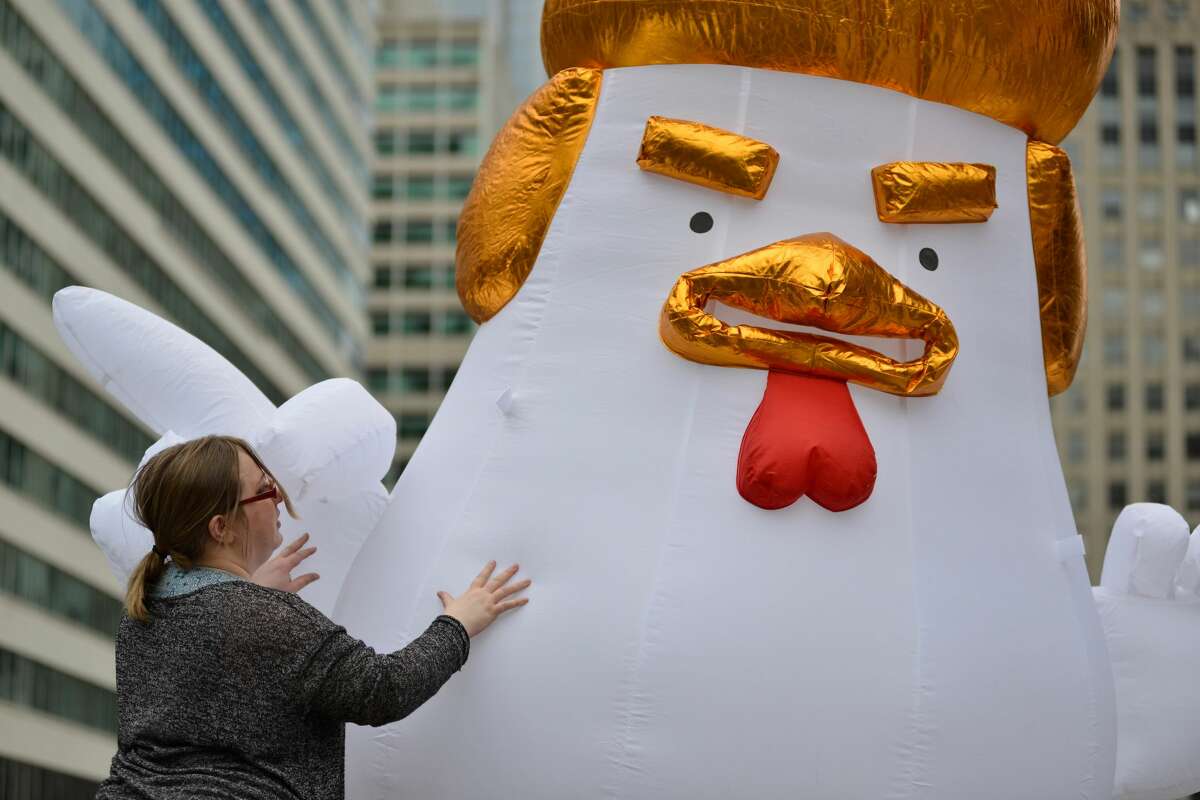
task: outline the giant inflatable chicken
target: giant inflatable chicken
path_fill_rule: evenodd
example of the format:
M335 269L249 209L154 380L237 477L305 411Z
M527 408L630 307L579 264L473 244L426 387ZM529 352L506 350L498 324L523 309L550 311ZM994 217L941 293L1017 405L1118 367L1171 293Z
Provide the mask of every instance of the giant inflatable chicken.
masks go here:
M518 562L536 580L532 603L473 642L470 664L436 699L399 724L351 730L347 774L350 798L697 798L1167 800L1199 789L1197 696L1189 676L1200 661L1200 551L1181 517L1162 506L1131 506L1117 526L1102 587L1091 592L1052 438L1047 397L1071 383L1085 328L1085 264L1070 160L1057 146L1087 107L1114 47L1118 0L547 0L542 49L552 78L514 114L487 154L459 224L458 292L481 327L439 414L386 504L377 501L392 435L383 414L343 383L317 385L276 411L245 380L199 401L170 377L201 361L215 374L234 369L182 332L114 298L74 288L59 296L55 312L68 343L118 397L145 405L132 387L161 386L158 406L140 416L165 437L236 431L262 445L269 465L304 488L290 491L323 522L349 508L348 525L314 531L325 560L318 605L381 651L404 645L440 610L435 591L457 585L489 558ZM149 546L121 511L120 493L98 503L92 527L120 570L120 552ZM304 420L340 419L338 430L313 432ZM343 402L362 411L328 415ZM155 356L145 342L171 341Z

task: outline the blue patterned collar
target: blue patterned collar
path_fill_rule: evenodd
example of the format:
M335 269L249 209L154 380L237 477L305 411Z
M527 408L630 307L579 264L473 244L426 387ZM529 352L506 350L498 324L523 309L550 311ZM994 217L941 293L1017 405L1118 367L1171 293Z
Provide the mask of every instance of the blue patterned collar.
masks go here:
M200 566L186 571L172 561L168 561L165 567L165 572L155 585L150 596L157 598L167 598L179 596L212 585L233 581L241 581L246 580L237 575L214 568Z

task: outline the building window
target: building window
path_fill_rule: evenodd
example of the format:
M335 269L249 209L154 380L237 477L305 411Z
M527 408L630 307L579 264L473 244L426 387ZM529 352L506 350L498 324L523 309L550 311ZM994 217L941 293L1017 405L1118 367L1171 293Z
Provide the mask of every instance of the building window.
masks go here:
M405 267L404 276L404 288L409 289L427 291L431 289L433 285L433 267L429 264L410 264Z
M430 417L427 413L402 412L397 419L398 435L400 439L409 441L421 438L427 430L430 422Z
M1190 45L1175 46L1175 91L1177 98L1195 98L1195 64L1194 47ZM1173 6L1185 6L1183 2L1174 3L1168 2L1168 10Z
M1102 216L1107 221L1118 221L1122 220L1123 194L1119 188L1106 188L1102 190L1101 197Z
M449 60L450 66L476 66L479 61L479 48L478 41L474 39L457 39L450 42Z
M54 512L75 523L84 533L88 530L92 506L101 494L45 459L0 429L0 481L44 509Z
M426 218L410 218L405 220L404 225L405 230L404 241L409 244L428 244L434 242L434 225L433 220Z
M1162 191L1158 188L1146 187L1139 192L1138 214L1141 221L1158 221L1162 215Z
M1164 460L1166 447L1164 435L1162 431L1148 431L1146 441L1146 460L1155 462Z
M1142 338L1142 352L1145 365L1151 367L1161 367L1166 361L1166 349L1164 336L1161 332L1145 331Z
M447 177L447 186L446 191L447 199L454 200L464 200L468 195L472 186L474 175L451 175Z
M1102 97L1113 98L1117 97L1119 93L1119 50L1114 49L1110 63L1101 83L1100 94Z
M376 244L386 244L394 241L395 237L395 232L393 223L389 220L385 220L375 222L372 227L372 241Z
M1200 266L1200 239L1192 237L1179 239L1180 253L1180 259L1181 267L1193 270Z
M1110 462L1124 462L1127 452L1127 439L1126 434L1122 431L1115 431L1109 433L1107 440L1107 457Z
M154 441L142 428L117 411L114 407L59 366L44 353L0 321L0 374L5 375L33 397L54 410L112 451L133 462L138 462Z
M1183 359L1185 363L1200 363L1200 335L1196 334L1188 334L1183 337Z
M1168 20L1172 22L1177 22L1186 19L1189 14L1189 0L1166 0L1165 11Z
M1116 318L1125 317L1127 306L1127 292L1125 288L1110 286L1103 289L1103 307L1105 316Z
M1068 432L1066 452L1068 462L1072 464L1082 464L1086 459L1086 437L1083 430L1073 429Z
M435 196L435 175L425 173L409 174L405 180L406 184L405 197L411 201L426 201L433 200Z
M1154 237L1145 237L1140 241L1138 254L1139 266L1148 271L1155 271L1161 269L1165 262L1165 255L1161 239Z
M386 311L376 311L370 313L372 335L377 336L387 336L391 333L390 314Z
M1126 404L1126 392L1125 385L1120 383L1111 383L1106 386L1106 409L1109 411L1124 411Z
M463 311L455 309L444 311L441 318L441 333L451 336L455 336L468 334L472 332L474 328L474 324L468 315Z
M1128 492L1126 483L1123 481L1113 481L1108 484L1108 502L1110 509L1117 510L1124 508L1128 501Z
M1189 411L1200 410L1200 384L1190 383L1185 386L1184 397L1184 401L1185 409Z
M1185 442L1186 450L1186 457L1188 461L1200 461L1200 433L1196 432L1190 432L1186 434Z
M1068 484L1068 489L1070 501L1073 511L1077 514L1081 514L1086 510L1088 497L1087 488L1087 484L1080 481L1070 481Z
M375 289L386 290L392 288L392 268L389 266L375 266L373 274L373 286Z
M394 199L396 195L395 188L395 175L388 173L378 173L374 175L372 185L372 195L373 199L382 200L387 200Z
M474 129L460 129L452 129L447 134L445 142L445 152L450 154L473 155L478 154L479 144L478 132Z
M407 336L419 336L428 335L432 329L432 316L431 312L424 310L405 310L402 316L402 333Z
M366 371L367 384L370 391L374 393L386 393L389 389L389 375L388 370L380 368L371 368Z
M1187 510L1192 511L1196 511L1200 510L1200 480L1191 479L1187 482L1186 489L1186 502Z
M1165 396L1163 383L1159 382L1148 382L1145 387L1144 402L1147 413L1159 413L1164 410Z
M453 381L456 376L458 367L454 366L447 366L442 368L440 375L440 388L444 391L449 391Z
M1167 502L1166 495L1166 487L1165 482L1159 479L1155 479L1147 482L1146 497L1147 502L1164 504Z
M449 87L443 99L443 107L455 111L472 110L476 108L479 94L479 87L473 83L467 84L454 84Z
M408 394L420 394L429 393L431 386L431 370L427 367L410 367L402 367L399 374L401 392Z
M1180 222L1187 225L1194 225L1200 221L1200 189L1193 187L1179 189L1179 198L1178 213Z
M56 800L93 800L99 787L98 783L7 758L0 756L0 795L7 800L43 800L50 797Z
M108 733L117 732L117 706L115 692L79 679L11 651L0 649L0 699L78 723Z
M1121 366L1125 364L1127 359L1127 347L1125 333L1115 332L1105 333L1103 338L1104 354L1104 363L1109 366Z
M435 130L429 129L414 129L407 131L405 153L412 155L425 155L437 153L437 135Z
M1139 97L1153 97L1157 95L1156 51L1154 47L1140 46L1136 50L1137 89Z
M0 591L9 593L65 619L84 626L109 638L115 637L123 614L122 602L110 596L7 542L0 540Z
M1105 271L1112 273L1123 273L1125 265L1124 240L1122 236L1104 236L1102 240L1102 259Z

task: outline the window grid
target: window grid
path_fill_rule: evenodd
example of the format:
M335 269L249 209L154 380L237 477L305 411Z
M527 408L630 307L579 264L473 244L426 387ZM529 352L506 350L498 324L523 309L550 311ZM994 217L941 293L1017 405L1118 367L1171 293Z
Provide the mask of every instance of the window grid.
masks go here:
M122 603L114 598L5 541L0 540L0 591L12 594L55 615L89 628L110 639L115 638L123 613Z
M93 800L99 787L99 783L6 758L0 755L0 796L8 800L43 800L50 798L57 800Z
M317 108L326 126L332 134L342 153L349 161L360 184L365 184L367 179L367 166L365 157L354 145L346 129L332 109L326 97L286 32L272 13L266 0L246 0L259 26L287 64L294 75L298 76L313 106Z
M116 696L114 691L90 683L8 650L0 648L0 698L19 705L66 719L109 733L117 733L118 719Z
M280 388L259 369L242 352L160 267L52 157L18 120L0 102L0 153L21 172L123 271L157 301L188 330L202 339L236 365L278 405L287 399ZM30 239L5 217L1 216L4 228L6 253L12 246L20 255L33 252ZM304 366L303 352L293 352L293 356ZM44 264L46 260L32 257Z
M352 298L359 299L358 286L354 273L333 244L289 180L284 175L225 92L220 83L159 0L134 0L150 26L155 29L180 73L185 76L272 192L276 194L320 253L325 264ZM128 84L131 73L138 72L137 89L155 94L181 125L182 120L117 33L104 22L104 34L89 27L85 32L110 63ZM91 0L59 0L75 4L83 4L100 20Z
M82 534L88 534L92 506L100 496L99 492L45 459L0 428L0 481L19 493L25 495L30 501L75 523Z
M200 0L200 5L226 46L232 51L249 80L273 115L302 162L306 164L313 173L325 194L336 207L343 221L351 231L355 240L359 242L365 240L365 230L362 220L355 212L327 168L324 159L318 154L297 120L293 116L252 53L223 10L218 0Z
M201 262L211 267L251 319L295 358L305 372L315 380L323 380L328 374L198 223L187 208L166 186L157 172L150 167L108 117L74 80L48 49L14 12L6 0L0 0L0 35L5 49L21 63L46 93L109 160L158 214L161 221ZM337 334L341 327L328 309L323 313L313 303L322 304L318 297L305 295L304 286L289 278L292 274L280 259L286 257L276 243L277 252L269 249L265 241L260 243L270 259L331 332ZM46 152L45 158L57 165L56 161ZM56 194L54 198L63 207L62 198ZM214 183L212 187L220 193L221 186ZM95 202L83 203L98 208Z
M34 397L72 422L82 431L127 460L137 463L154 441L141 427L127 419L110 405L0 320L0 373L7 376Z
M366 112L364 99L359 88L349 73L347 66L315 12L309 0L294 0L294 4L298 7L307 26L318 42L323 52L344 90L351 99L356 110L361 114Z

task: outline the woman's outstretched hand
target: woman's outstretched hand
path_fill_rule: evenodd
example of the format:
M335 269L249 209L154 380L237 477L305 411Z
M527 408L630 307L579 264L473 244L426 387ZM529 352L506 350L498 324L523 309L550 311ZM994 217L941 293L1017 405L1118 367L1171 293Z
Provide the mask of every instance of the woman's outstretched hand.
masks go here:
M293 579L290 574L306 559L316 552L316 546L301 549L310 536L306 532L281 550L251 575L251 581L259 585L287 592L296 593L319 578L318 573L308 573Z
M459 621L464 627L468 635L473 637L488 627L500 614L528 603L528 598L506 599L530 586L532 582L527 579L512 584L508 583L520 568L516 563L492 578L497 563L491 560L473 581L467 591L456 598L443 591L436 593L443 605L445 614Z

